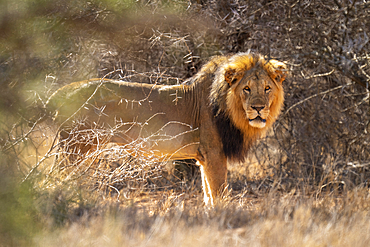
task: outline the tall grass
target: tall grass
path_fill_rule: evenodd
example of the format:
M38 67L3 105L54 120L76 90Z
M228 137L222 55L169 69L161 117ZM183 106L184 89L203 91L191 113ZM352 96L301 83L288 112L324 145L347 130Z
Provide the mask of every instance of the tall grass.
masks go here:
M338 198L330 195L316 198L275 193L256 198L236 193L214 208L204 208L200 200L187 198L183 195L172 192L136 195L131 198L122 199L121 203L109 203L97 212L95 210L85 211L79 218L57 229L41 231L34 239L36 244L42 246L56 245L61 246L99 246L103 245L118 246L206 246L210 245L215 246L367 246L370 240L369 234L370 228L368 208L369 202L368 191L359 190ZM138 201L128 203L129 199Z

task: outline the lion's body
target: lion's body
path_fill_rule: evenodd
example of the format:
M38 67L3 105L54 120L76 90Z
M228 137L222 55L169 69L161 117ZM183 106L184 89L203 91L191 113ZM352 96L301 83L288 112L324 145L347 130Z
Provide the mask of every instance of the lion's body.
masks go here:
M82 138L85 142L78 147L83 154L103 143L114 142L130 149L130 144L140 139L142 149L150 150L150 154L165 160L185 159L192 158L197 160L201 168L205 202L212 204L215 196L223 192L226 185L227 159L239 161L243 160L251 144L271 126L280 112L283 101L283 92L281 83L284 79L283 73L284 65L272 59L268 64L261 56L249 54L239 54L229 57L221 56L213 59L203 67L200 72L183 85L165 86L96 79L73 83L62 88L55 92L47 103L48 109L52 110L55 121L61 125L60 137L63 141L73 138L72 130L99 129L110 130L112 134L102 140L87 141L89 138ZM83 120L81 124L76 124L77 120ZM70 148L76 149L76 145Z
M192 108L189 104L190 100L186 101L184 99L188 97L186 89L182 86L166 87L135 83L107 80L94 79L87 81L73 83L64 87L53 95L48 105L53 105L53 109L57 110L55 119L60 123L64 122L68 117L77 112L73 119L78 121L83 122L83 128L90 129L104 128L112 131L116 135L108 136L112 139L103 142L114 142L123 145L133 142L139 138L145 140L145 149L149 149L154 152L159 156L169 159L185 159L194 157L199 143L199 132L194 125L195 122L190 120L187 116L191 115ZM64 124L63 129L72 129L75 125L72 121L68 121ZM63 95L60 94L70 91L74 93ZM172 101L178 99L177 104ZM106 134L104 138L108 138Z

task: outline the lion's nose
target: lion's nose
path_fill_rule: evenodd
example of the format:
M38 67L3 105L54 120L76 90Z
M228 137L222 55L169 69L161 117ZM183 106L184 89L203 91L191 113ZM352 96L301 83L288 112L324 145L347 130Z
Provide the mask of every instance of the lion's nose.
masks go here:
M258 112L258 113L266 107L264 106L252 106L250 107Z

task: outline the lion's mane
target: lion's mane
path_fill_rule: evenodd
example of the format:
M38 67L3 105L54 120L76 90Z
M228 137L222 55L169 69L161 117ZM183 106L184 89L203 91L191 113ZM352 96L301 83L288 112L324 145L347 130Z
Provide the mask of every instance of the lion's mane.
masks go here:
M216 57L204 69L210 72L214 72L213 81L209 98L212 109L213 115L223 146L223 150L225 154L230 160L238 162L244 161L251 144L257 139L265 134L266 130L270 128L280 113L284 102L284 93L281 81L285 80L286 73L283 72L286 69L284 64L275 60L266 61L262 56L248 53L241 53L230 57ZM245 72L252 69L262 69L266 71L277 87L277 89L274 93L274 100L270 108L270 113L269 117L266 121L266 125L263 129L252 127L248 122L246 118L245 113L241 106L240 99L234 92L225 80L225 75L229 71L233 71L235 79L243 76Z

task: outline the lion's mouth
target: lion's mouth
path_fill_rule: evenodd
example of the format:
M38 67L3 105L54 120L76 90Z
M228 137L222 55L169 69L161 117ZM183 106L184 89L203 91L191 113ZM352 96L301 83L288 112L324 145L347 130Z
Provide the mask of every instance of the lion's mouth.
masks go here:
M259 116L257 116L257 117L253 119L249 119L250 122L254 121L259 122L265 123L266 121L266 119L263 119Z
M264 128L266 125L266 119L264 119L259 116L257 116L257 117L253 119L249 119L249 124L254 127L259 128Z

